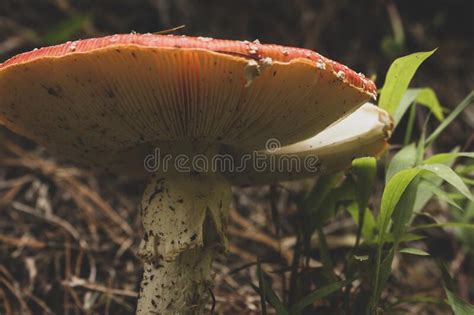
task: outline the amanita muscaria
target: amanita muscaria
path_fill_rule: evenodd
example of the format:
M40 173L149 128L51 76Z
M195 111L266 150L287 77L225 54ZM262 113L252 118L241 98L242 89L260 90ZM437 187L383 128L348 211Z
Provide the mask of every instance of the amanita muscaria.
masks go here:
M143 159L158 147L161 159L165 156L210 159L225 148L237 156L245 152L264 149L268 139L276 139L285 146L311 138L337 121L353 112L377 93L374 83L344 66L326 58L311 50L252 42L169 35L129 34L81 40L36 50L18 55L0 64L0 124L43 145L59 157L87 166L127 174L143 171ZM145 265L136 314L196 314L203 311L211 284L211 264L216 254L226 248L225 228L231 193L229 180L239 183L239 175L224 174L187 165L186 171L169 162L167 169L157 168L144 193L140 208L145 233L139 251ZM344 168L351 158L364 155L375 155L383 151L390 122L382 119L383 128L376 124L370 129L376 136L369 143L357 140L357 134L364 128L341 128L342 132L351 133L351 147L344 140L337 150L330 151L328 161L343 156L345 162L332 168ZM248 177L242 176L240 181L248 183ZM365 120L350 123L364 125Z

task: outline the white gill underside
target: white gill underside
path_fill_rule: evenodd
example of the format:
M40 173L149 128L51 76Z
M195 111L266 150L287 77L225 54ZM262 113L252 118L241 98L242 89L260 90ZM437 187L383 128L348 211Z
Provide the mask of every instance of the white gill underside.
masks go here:
M390 135L390 131L391 119L387 112L370 103L366 103L353 113L340 120L315 136L306 140L290 145L283 147L276 152L278 154L301 154L313 151L317 151L334 147L338 147L346 143L348 145L358 145L368 140L380 138L383 134L387 139Z

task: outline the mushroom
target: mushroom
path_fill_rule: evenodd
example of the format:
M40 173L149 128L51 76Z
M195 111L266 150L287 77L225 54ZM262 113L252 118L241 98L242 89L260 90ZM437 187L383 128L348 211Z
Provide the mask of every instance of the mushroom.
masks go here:
M233 185L264 185L279 181L295 180L313 177L317 175L338 171L350 167L352 159L367 156L373 156L377 157L384 153L388 146L388 141L394 126L392 118L386 111L370 103L366 103L355 111L321 132L310 138L296 143L281 147L276 139L269 139L264 150L253 152L231 148L223 148L223 154L230 154L235 162L232 169L224 170L228 181Z
M127 34L81 40L39 49L18 55L0 64L0 124L43 145L59 157L90 167L128 174L143 170L145 157L152 152L158 153L152 175L139 207L144 229L144 235L139 248L139 256L144 260L144 271L136 314L198 314L203 311L211 283L211 263L218 252L225 250L227 241L224 234L231 195L230 183L223 175L201 165L220 151L222 146L248 151L262 150L269 139L276 139L284 146L309 138L351 113L377 94L373 82L349 69L310 50L283 46L197 37L143 34Z

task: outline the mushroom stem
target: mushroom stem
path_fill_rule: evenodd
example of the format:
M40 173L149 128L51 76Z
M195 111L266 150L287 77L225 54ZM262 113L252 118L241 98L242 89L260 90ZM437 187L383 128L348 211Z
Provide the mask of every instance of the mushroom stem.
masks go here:
M154 176L145 191L141 204L141 212L144 229L144 237L140 245L139 254L145 264L137 310L137 315L152 314L201 314L204 309L212 282L211 267L214 257L227 246L224 233L231 196L230 186L224 178L217 174L209 173L180 173L174 172Z

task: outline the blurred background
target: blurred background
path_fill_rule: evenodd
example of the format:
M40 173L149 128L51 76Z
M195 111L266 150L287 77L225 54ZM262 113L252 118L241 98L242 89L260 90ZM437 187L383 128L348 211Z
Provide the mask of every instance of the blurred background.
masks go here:
M433 87L444 107L453 108L474 86L474 0L438 0L424 1L402 0L242 0L238 1L202 0L0 0L0 63L18 53L38 47L61 43L65 41L134 31L140 33L157 32L182 25L187 25L174 33L230 39L250 40L309 48L374 78L378 86L382 88L385 73L394 58L414 52L439 49L421 68L412 82L413 87ZM141 230L135 207L145 183L120 177L98 176L54 160L34 144L0 127L0 314L131 314L135 304L141 264L135 254ZM215 266L219 273L216 279L216 313L231 314L258 312L260 299L248 283L255 278L254 266L244 268L258 256L263 260L284 261L290 259L280 245L294 243L291 227L291 215L295 210L295 201L306 183L299 183L289 186L266 187L251 189L236 189L229 231L231 246L229 255L220 259ZM414 264L402 263L389 289L390 294L425 291L436 295L438 282L425 263ZM472 151L474 136L474 111L471 105L437 142L442 150L449 150L456 146ZM348 242L344 237L347 221L335 220L325 229L335 232L331 245L336 251ZM440 250L452 261L457 259L456 250L460 245L441 230L436 237L443 242ZM446 309L422 304L420 308L405 310L414 314L445 314ZM395 146L402 141L403 129L401 125L393 140ZM272 223L272 213L280 213L278 229ZM418 108L420 126L428 112Z

